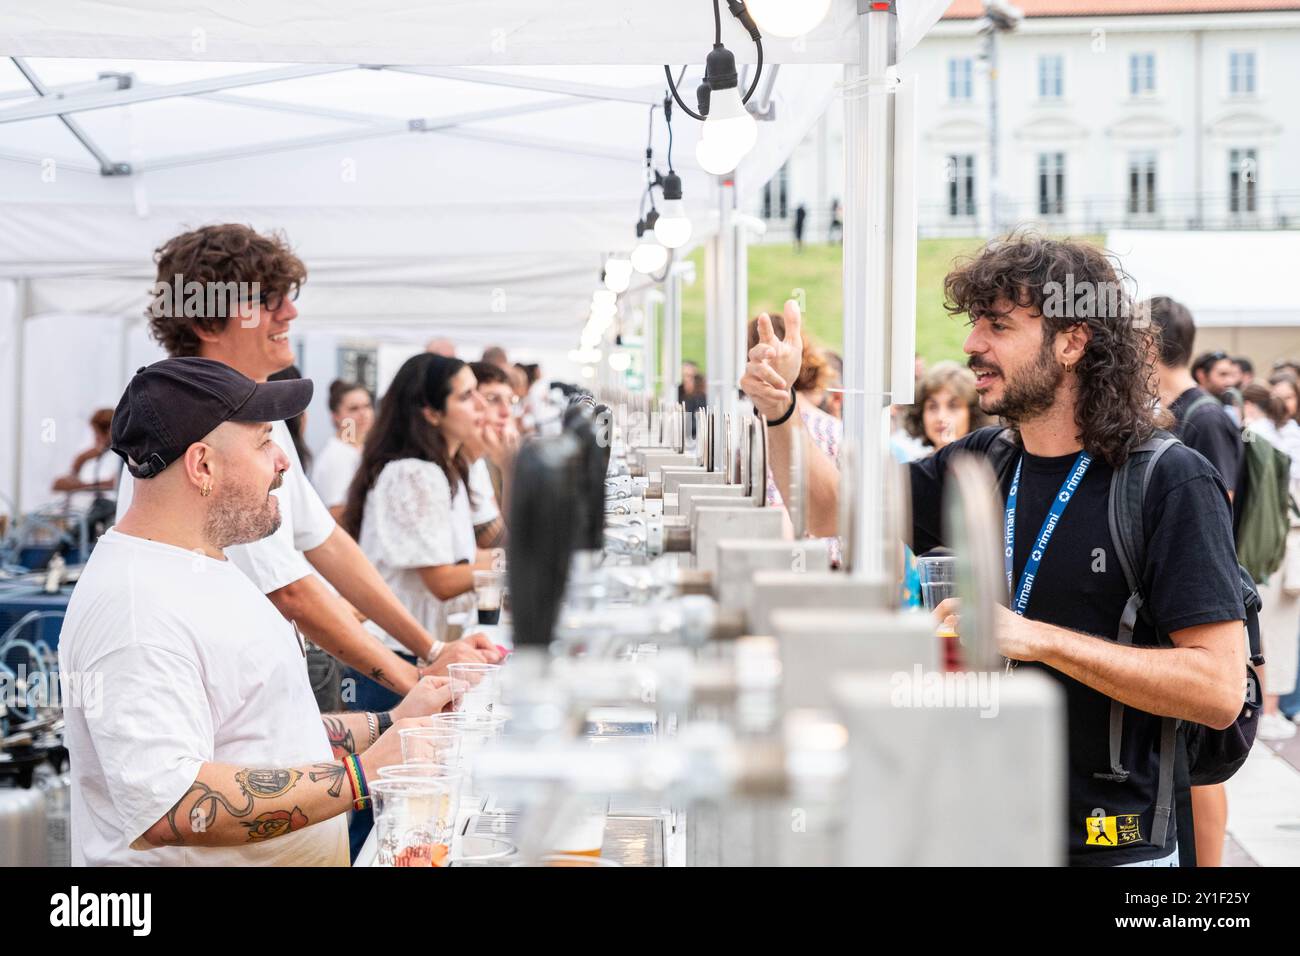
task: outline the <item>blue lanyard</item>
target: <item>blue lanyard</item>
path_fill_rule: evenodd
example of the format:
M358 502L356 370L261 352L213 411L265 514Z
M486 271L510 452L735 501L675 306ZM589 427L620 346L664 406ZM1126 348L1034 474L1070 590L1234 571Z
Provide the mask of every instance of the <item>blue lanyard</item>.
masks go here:
M1085 452L1080 452L1070 473L1062 485L1044 522L1024 568L1010 610L1019 615L1023 615L1028 605L1031 590L1043 556L1059 521L1092 461L1092 457ZM1017 499L1023 461L1023 455L1017 466L1006 504L1004 532L1004 563L1008 594L1012 594L1012 583Z

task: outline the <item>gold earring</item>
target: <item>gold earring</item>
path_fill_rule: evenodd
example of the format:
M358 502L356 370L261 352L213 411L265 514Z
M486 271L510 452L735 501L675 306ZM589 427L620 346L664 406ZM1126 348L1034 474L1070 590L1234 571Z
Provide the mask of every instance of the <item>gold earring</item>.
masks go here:
M205 481L201 488L201 497L207 497L211 495L212 489L210 482Z

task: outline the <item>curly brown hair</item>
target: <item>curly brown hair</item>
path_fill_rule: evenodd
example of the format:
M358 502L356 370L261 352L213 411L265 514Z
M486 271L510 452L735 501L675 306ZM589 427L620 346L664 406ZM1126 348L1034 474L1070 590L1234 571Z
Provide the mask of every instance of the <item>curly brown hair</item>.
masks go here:
M1128 278L1115 258L1093 245L1082 241L1050 239L1030 232L1019 232L991 242L961 263L945 279L945 307L952 315L965 314L973 321L983 317L1004 315L1018 305L1043 319L1043 351L1050 351L1055 335L1083 323L1091 335L1075 371L1080 385L1075 415L1083 448L1117 468L1160 424L1155 409L1156 383L1149 321L1134 306L1123 281Z
M903 422L905 430L912 436L929 443L924 426L924 410L927 399L945 389L952 391L969 409L969 432L991 423L991 419L979 407L974 375L969 369L949 360L937 363L927 371L918 385L914 404L907 406Z
M256 282L262 294L295 295L307 278L306 268L281 234L260 235L251 226L230 223L205 226L174 237L155 250L157 275L146 314L153 337L173 357L199 355L201 343L195 327L209 333L223 330L229 318L229 298L223 295L208 296L201 302L187 302L182 310L172 290L195 282L209 290L218 285L233 288L241 284L250 287Z

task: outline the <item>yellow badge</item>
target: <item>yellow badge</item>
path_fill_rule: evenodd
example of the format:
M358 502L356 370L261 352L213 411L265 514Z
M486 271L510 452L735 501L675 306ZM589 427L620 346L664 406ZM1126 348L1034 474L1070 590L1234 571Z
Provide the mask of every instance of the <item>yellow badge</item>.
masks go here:
M1108 846L1113 847L1136 843L1142 840L1139 825L1139 814L1122 814L1107 816L1103 808L1094 808L1091 816L1087 817L1085 822L1086 834L1086 845Z

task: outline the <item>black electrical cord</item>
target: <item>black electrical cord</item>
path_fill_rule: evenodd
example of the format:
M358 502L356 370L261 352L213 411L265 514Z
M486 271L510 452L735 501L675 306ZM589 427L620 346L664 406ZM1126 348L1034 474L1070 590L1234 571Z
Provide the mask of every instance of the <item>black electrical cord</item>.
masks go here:
M761 35L741 0L728 0L728 6L733 15L742 22L755 44L757 55L755 76L748 90L742 98L742 103L747 104L756 90L761 77L764 61ZM677 87L681 80L674 81L670 66L664 65L664 72L673 98L686 114L701 122L708 118L692 109L681 99ZM715 48L722 45L721 35L720 0L712 0L715 17ZM682 76L686 73L683 67Z

